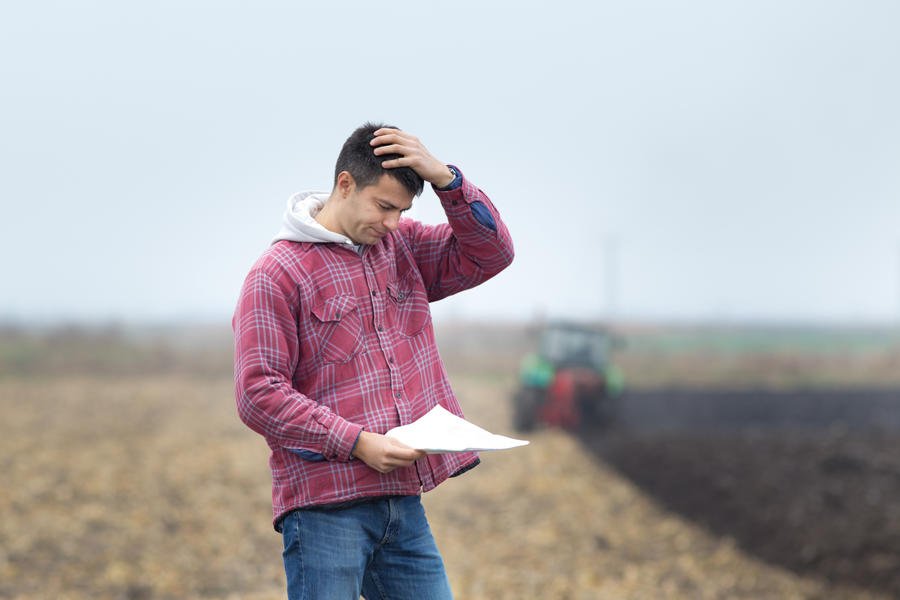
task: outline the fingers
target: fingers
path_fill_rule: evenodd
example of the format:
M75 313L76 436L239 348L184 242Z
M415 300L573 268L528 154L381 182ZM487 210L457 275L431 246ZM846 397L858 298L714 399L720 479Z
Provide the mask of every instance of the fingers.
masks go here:
M408 147L412 147L419 144L419 140L411 135L396 129L379 129L374 133L374 137L370 142L371 146L375 147L375 154L382 154L388 151L383 148L387 145Z
M358 447L360 452L359 456L367 465L381 473L388 473L398 468L411 466L417 460L425 456L425 452L413 449L393 439L377 434L372 434L368 432L363 432L360 441L362 445Z
M368 465L383 473L388 473L398 468L411 466L420 456L416 455L415 457L406 458L400 457L394 457L384 456L381 461ZM423 452L421 456L425 456Z
M425 456L425 452L411 448L397 441L390 438L386 438L390 445L386 448L385 457L388 459L396 462L398 466L409 466L417 460Z
M400 130L383 128L375 132L375 137L370 141L370 145L374 147L373 153L377 156L388 154L399 154L398 158L385 161L382 165L386 168L393 168L401 166L412 166L416 158L425 156L427 152L417 138Z
M385 143L394 143L402 141L415 143L419 143L419 140L413 135L398 129L386 128L380 128L373 133L374 137L370 144L374 146L379 146Z
M409 448L390 439L391 445L385 451L381 464L382 469L378 469L383 473L387 473L397 468L406 467L410 466L417 460L426 454L422 451L416 450Z
M409 166L411 162L409 155L413 153L414 149L397 144L388 144L390 145L376 147L374 150L374 155L395 154L399 154L399 158L383 161L382 166L386 168L393 168L403 166Z
M417 137L398 129L382 128L374 132L374 137L369 144L374 147L373 151L375 155L395 154L399 156L383 162L382 167L387 168L408 167L412 169L426 181L436 184L440 182L445 182L449 172L446 166L432 155Z

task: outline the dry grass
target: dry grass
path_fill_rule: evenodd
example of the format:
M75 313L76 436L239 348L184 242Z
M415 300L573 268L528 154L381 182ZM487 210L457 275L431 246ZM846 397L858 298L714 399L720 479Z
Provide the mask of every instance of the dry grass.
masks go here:
M68 377L48 381L8 380L0 384L0 439L6 483L0 492L0 510L5 516L0 527L0 598L228 598L270 592L268 597L279 597L282 579L277 538L265 527L270 514L265 445L237 421L230 407L230 381L193 381L178 377L116 379Z

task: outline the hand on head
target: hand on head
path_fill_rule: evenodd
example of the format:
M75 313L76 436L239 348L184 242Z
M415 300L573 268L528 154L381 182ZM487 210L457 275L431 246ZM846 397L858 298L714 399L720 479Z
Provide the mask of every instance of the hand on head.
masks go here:
M424 180L440 188L449 185L455 177L453 173L446 165L431 154L418 138L402 130L387 128L381 128L374 132L375 137L370 143L374 148L375 155L392 154L398 154L401 156L382 163L383 168L410 167Z

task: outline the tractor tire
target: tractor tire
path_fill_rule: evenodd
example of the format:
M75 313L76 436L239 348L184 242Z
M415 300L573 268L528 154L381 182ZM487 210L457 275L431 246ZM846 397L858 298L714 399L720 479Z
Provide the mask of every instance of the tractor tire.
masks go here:
M541 402L543 394L541 390L533 388L521 388L514 393L513 402L513 425L516 430L523 432L529 432L535 429L537 422L537 410Z

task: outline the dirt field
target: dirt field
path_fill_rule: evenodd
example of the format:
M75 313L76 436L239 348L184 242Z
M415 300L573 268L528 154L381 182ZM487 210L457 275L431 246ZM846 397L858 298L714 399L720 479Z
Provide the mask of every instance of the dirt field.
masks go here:
M721 536L734 538L742 548L772 564L782 565L798 573L817 576L834 584L849 583L900 596L900 388L850 388L838 389L769 390L765 389L722 390L673 389L632 391L625 400L620 420L612 430L580 432L581 443L664 505Z
M830 427L798 433L789 428L721 431L631 427L611 432L534 432L529 447L484 455L481 467L427 495L425 504L459 599L570 598L900 598L899 441L889 430L878 435ZM142 599L163 598L277 599L284 596L279 537L271 530L266 446L235 418L228 372L186 368L185 358L155 350L151 360L123 375L103 372L86 375L75 367L41 379L26 368L0 378L0 455L4 476L0 498L0 598ZM456 388L471 420L511 435L507 399L515 380L514 369L468 365L471 354L458 354L448 352Z

